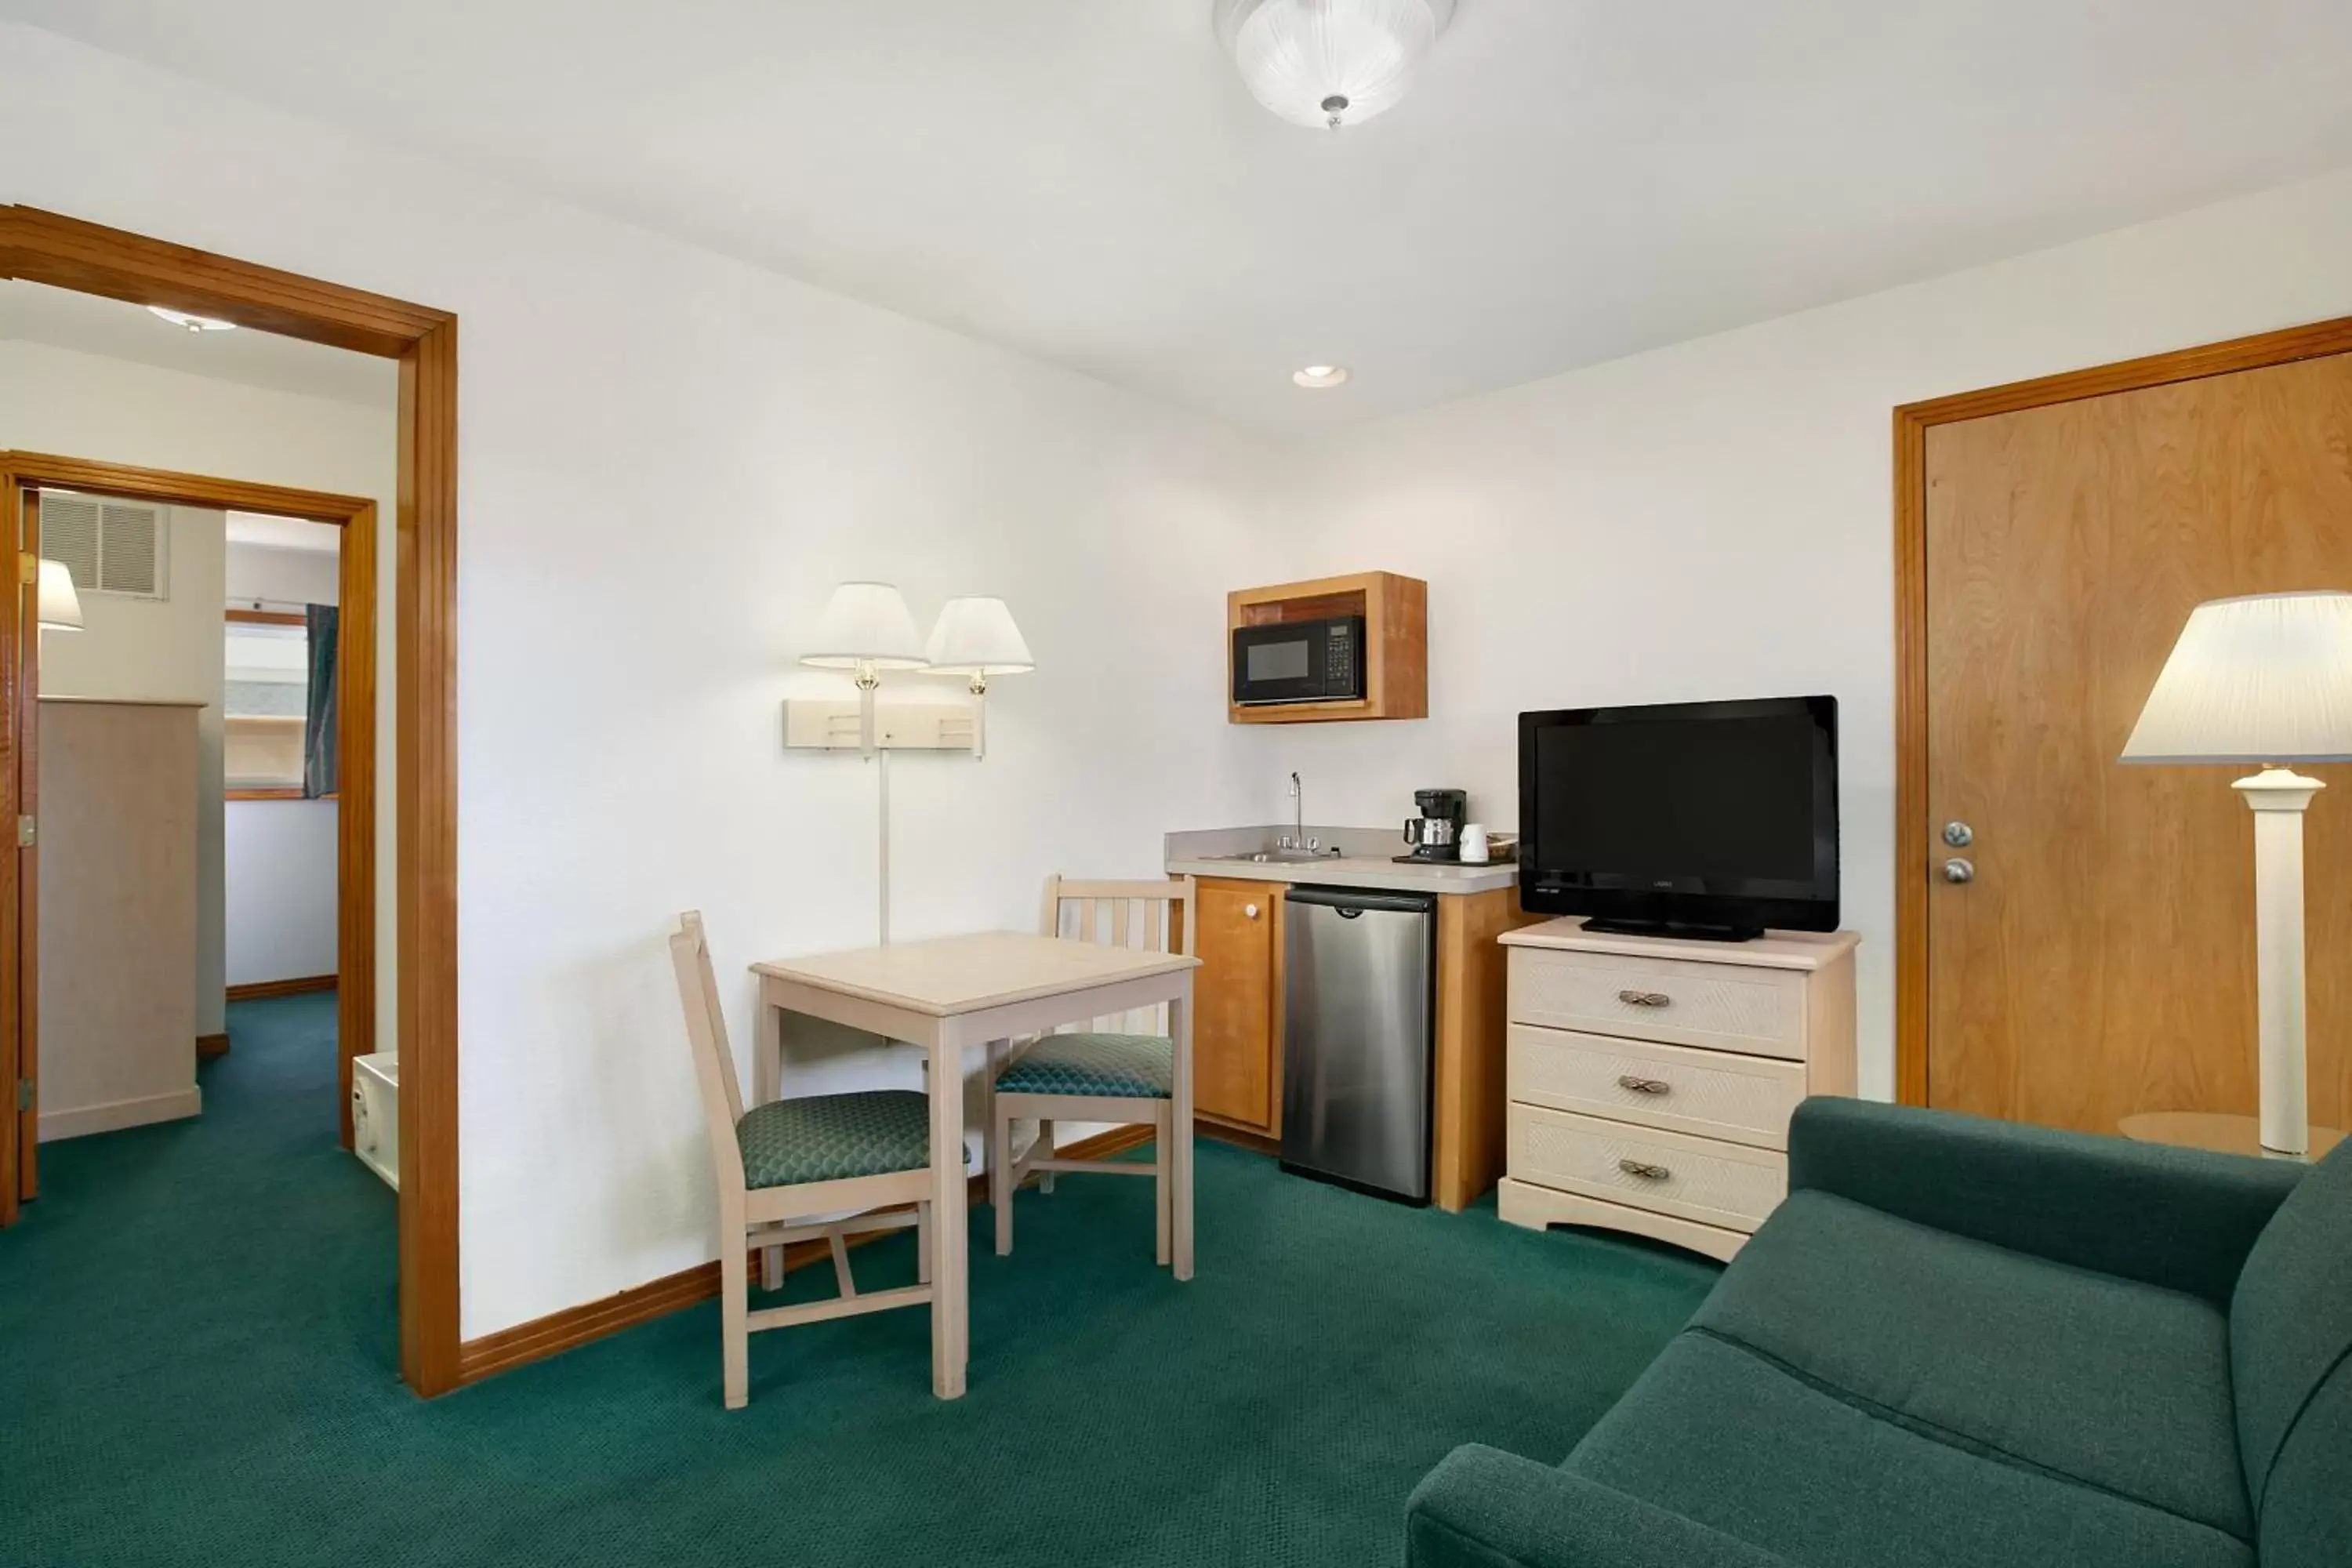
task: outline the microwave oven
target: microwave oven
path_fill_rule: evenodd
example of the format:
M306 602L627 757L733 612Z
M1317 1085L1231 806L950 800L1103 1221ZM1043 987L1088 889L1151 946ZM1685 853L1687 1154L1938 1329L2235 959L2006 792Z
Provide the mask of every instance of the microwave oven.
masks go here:
M1241 626L1231 630L1232 700L1238 705L1273 705L1360 700L1365 697L1364 616L1340 616Z

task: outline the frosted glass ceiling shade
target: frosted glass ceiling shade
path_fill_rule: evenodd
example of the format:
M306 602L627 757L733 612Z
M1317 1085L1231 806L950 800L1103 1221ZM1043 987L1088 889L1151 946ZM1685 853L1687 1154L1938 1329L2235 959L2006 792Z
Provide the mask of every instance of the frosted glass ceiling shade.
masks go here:
M927 665L921 640L903 598L893 584L851 581L836 586L821 617L814 638L814 649L801 656L801 664L820 668L854 668L863 664L877 669L917 669Z
M1219 0L1217 28L1254 97L1276 115L1304 126L1336 129L1367 120L1395 105L1409 87L1418 63L1450 18L1454 0Z
M926 648L930 668L938 672L983 677L1034 670L1034 660L1003 599L992 596L968 596L951 599L943 606Z
M2160 673L2121 756L2124 762L2279 763L2352 761L2352 592L2307 592L2220 599L2199 605L2192 612Z
M38 564L37 593L37 621L42 630L79 630L84 627L83 615L68 568L62 562L42 559Z

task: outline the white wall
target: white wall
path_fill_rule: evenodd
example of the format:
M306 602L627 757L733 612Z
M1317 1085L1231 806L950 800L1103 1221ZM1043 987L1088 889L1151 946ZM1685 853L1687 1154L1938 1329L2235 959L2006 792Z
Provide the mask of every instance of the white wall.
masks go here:
M791 661L835 580L893 576L924 619L954 592L999 592L1013 603L1042 668L996 687L988 760L917 757L896 769L896 922L904 935L1034 921L1036 885L1049 870L1153 873L1166 828L1229 818L1236 739L1223 720L1223 593L1251 579L1266 449L1213 423L492 183L390 152L26 28L0 27L17 88L0 97L0 187L9 198L455 310L461 321L459 641L462 1329L475 1337L714 1257L709 1155L663 938L679 909L707 911L739 1053L750 1040L750 960L869 941L874 904L871 770L850 759L782 754L777 702L797 682ZM912 1063L848 1050L809 1066L804 1082L914 1081Z
M335 605L339 602L340 560L337 551L286 548L232 540L226 549L226 595L230 603L246 603L258 599L291 604ZM341 529L322 524L318 526L331 540Z
M38 672L40 695L179 700L205 703L198 721L196 1030L201 1036L223 1031L225 949L221 618L225 563L225 516L218 510L169 507L165 598L157 601L89 592L79 595L85 622L82 631L42 633ZM15 437L13 421L0 409L0 448L50 450ZM8 384L23 362L0 354L0 384Z
M232 985L332 974L338 972L337 826L339 802L329 800L231 800L225 807L226 981Z
M27 342L0 340L0 448L9 447L376 499L379 506L382 605L379 615L377 1037L388 1049L394 1036L394 899L391 780L394 769L391 642L396 426L390 410L209 378ZM213 512L214 581L205 596L214 696L206 775L217 788L221 611L227 595L224 518ZM225 848L216 828L214 882L206 904L215 932L225 932L220 873ZM210 1012L217 1019L226 938L215 941ZM0 27L0 54L7 47L23 30ZM0 192L16 200L20 186L0 178ZM16 150L0 138L0 161Z
M1405 815L1412 785L1461 784L1488 824L1516 823L1515 714L1526 708L1823 692L1841 698L1844 921L1866 938L1860 957L1864 1091L1892 1095L1893 649L1891 408L1902 403L2352 312L2352 172L2067 247L1667 349L1337 436L1306 450L1286 512L1303 525L1274 547L1285 576L1382 566L1431 580L1431 720L1411 724L1281 728L1255 734L1257 780L1298 767L1317 820L1380 822Z

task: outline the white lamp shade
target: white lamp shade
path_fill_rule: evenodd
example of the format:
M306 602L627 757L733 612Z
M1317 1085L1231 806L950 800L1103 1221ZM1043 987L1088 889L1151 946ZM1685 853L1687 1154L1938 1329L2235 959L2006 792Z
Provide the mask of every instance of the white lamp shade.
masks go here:
M940 672L982 676L1026 672L1034 669L1034 659L1003 599L992 596L969 596L951 599L944 605L931 633L927 650L930 668Z
M1415 66L1450 18L1453 0L1220 0L1218 28L1249 89L1263 106L1286 121L1317 128L1356 124L1394 106L1409 87Z
M801 664L820 668L852 668L864 665L881 669L916 669L926 664L919 635L901 595L893 584L852 581L837 585L821 617L814 639L815 647L801 656Z
M84 627L83 615L68 565L58 561L45 559L39 561L37 589L37 619L39 628L48 630L79 630Z
M2352 592L2306 592L2210 600L2194 608L2157 680L2121 757L2124 762L2283 763L2352 761Z

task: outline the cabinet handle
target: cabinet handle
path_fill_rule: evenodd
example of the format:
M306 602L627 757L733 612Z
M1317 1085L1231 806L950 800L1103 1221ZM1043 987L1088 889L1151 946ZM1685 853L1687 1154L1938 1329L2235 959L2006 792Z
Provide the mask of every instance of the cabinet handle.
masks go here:
M1619 1169L1625 1174L1645 1181L1658 1181L1667 1179L1671 1173L1669 1169L1662 1165L1637 1161L1630 1158L1621 1158L1618 1163Z
M1619 1076L1617 1081L1620 1087L1630 1091L1649 1095L1664 1095L1670 1092L1670 1085L1664 1080L1643 1078L1631 1073Z
M1259 917L1260 910L1258 904L1251 903L1244 906L1244 916L1252 921Z
M1670 1005L1671 999L1667 994L1657 992L1647 992L1633 989L1627 989L1618 992L1618 999L1622 1003L1630 1005L1662 1008Z

